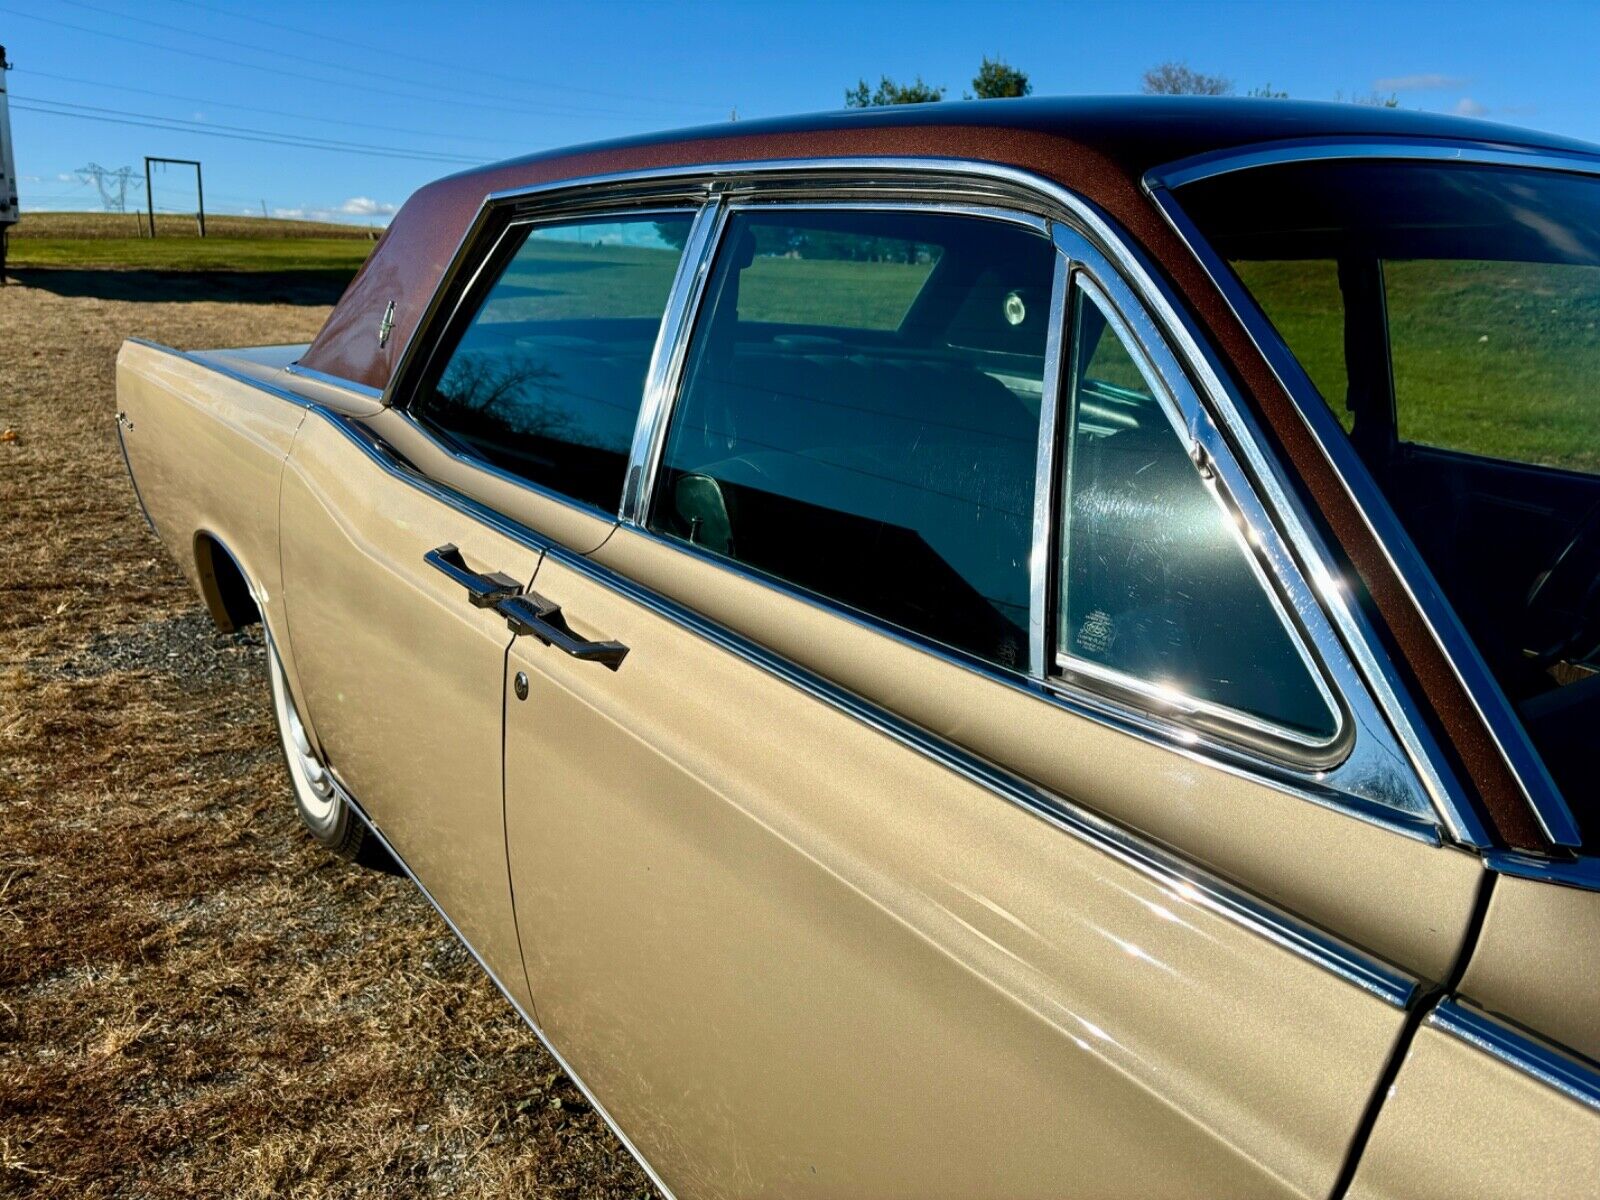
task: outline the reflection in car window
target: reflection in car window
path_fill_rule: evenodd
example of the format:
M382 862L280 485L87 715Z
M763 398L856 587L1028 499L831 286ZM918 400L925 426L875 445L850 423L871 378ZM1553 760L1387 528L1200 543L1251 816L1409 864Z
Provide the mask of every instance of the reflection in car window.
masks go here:
M736 213L728 223L672 420L650 520L652 528L941 642L1018 669L1026 666L1031 532L1038 428L1055 250L1042 234L1004 221L929 212L782 211Z
M617 509L649 363L691 217L687 215L633 216L541 225L528 229L435 380L423 387L411 410L424 422L458 440L485 459L531 481L608 511Z
M1073 368L1065 470L1064 552L1059 583L1059 662L1070 674L1077 663L1110 669L1181 703L1183 697L1206 701L1317 740L1333 736L1337 722L1248 555L1239 527L1204 483L1140 365L1093 295L1079 291L1072 342Z
M1600 837L1594 730L1600 710L1600 388L1600 179L1584 173L1462 162L1339 160L1276 163L1184 183L1174 194L1213 249L1237 274L1348 432L1351 448L1386 499L1516 712L1587 836Z

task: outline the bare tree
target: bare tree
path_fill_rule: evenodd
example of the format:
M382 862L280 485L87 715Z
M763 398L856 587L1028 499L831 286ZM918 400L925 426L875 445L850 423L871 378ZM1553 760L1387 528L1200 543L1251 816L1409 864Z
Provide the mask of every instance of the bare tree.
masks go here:
M1196 72L1183 62L1167 61L1145 71L1142 80L1142 93L1154 95L1196 95L1219 96L1233 94L1234 82L1227 77Z

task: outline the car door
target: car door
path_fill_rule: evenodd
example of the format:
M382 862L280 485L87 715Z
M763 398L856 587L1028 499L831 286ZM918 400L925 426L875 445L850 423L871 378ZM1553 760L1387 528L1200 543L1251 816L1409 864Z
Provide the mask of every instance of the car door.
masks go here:
M418 350L416 382L404 386L406 405L360 421L321 411L306 422L290 457L282 490L283 570L303 704L322 750L342 782L504 986L528 1006L505 861L501 760L503 663L512 634L497 603L522 591L533 576L542 545L530 528L585 549L599 544L613 525L650 359L692 212L666 211L586 221L514 222L494 237L478 263L481 277Z
M1304 798L1374 748L1340 676L1313 650L1220 494L1221 441L1208 460L1190 446L1202 418L1178 414L1178 373L1154 371L1128 322L1148 317L1082 237L1000 210L839 203L829 206L734 204L726 220L672 405L663 409L641 503L591 556L549 548L507 659L505 743L508 852L525 963L543 1031L668 1189L685 1196L1284 1196L1330 1192L1403 1028L1419 974L1444 974L1460 948L1479 874L1471 858ZM1284 870L1298 855L1343 847L1339 871ZM1304 914L1352 929L1408 969L1346 943ZM1270 903L1202 864L1224 862L1280 902ZM1119 822L1159 829L1188 859Z

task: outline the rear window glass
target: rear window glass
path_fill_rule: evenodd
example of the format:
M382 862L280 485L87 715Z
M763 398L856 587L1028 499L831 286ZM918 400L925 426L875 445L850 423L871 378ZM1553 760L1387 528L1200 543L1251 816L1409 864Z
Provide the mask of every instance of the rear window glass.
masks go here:
M436 375L424 383L410 409L423 423L489 463L570 498L610 512L617 510L648 368L692 216L685 214L648 218L630 216L536 225L511 233L513 249Z

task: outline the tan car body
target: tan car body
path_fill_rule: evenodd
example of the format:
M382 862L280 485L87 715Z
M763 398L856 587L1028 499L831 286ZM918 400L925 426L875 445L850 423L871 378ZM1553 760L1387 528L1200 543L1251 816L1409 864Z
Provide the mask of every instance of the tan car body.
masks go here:
M1482 854L1345 808L1252 759L1163 738L1099 708L1002 678L452 454L376 390L290 367L300 349L191 354L129 342L118 360L119 421L131 471L153 526L223 625L241 619L213 563L224 553L250 587L313 739L343 788L666 1190L687 1196L1383 1196L1600 1194L1600 892L1486 871ZM450 542L474 571L502 571L564 610L576 634L629 647L616 671L518 636L422 558ZM1079 254L1180 349L1126 255L1102 245Z

